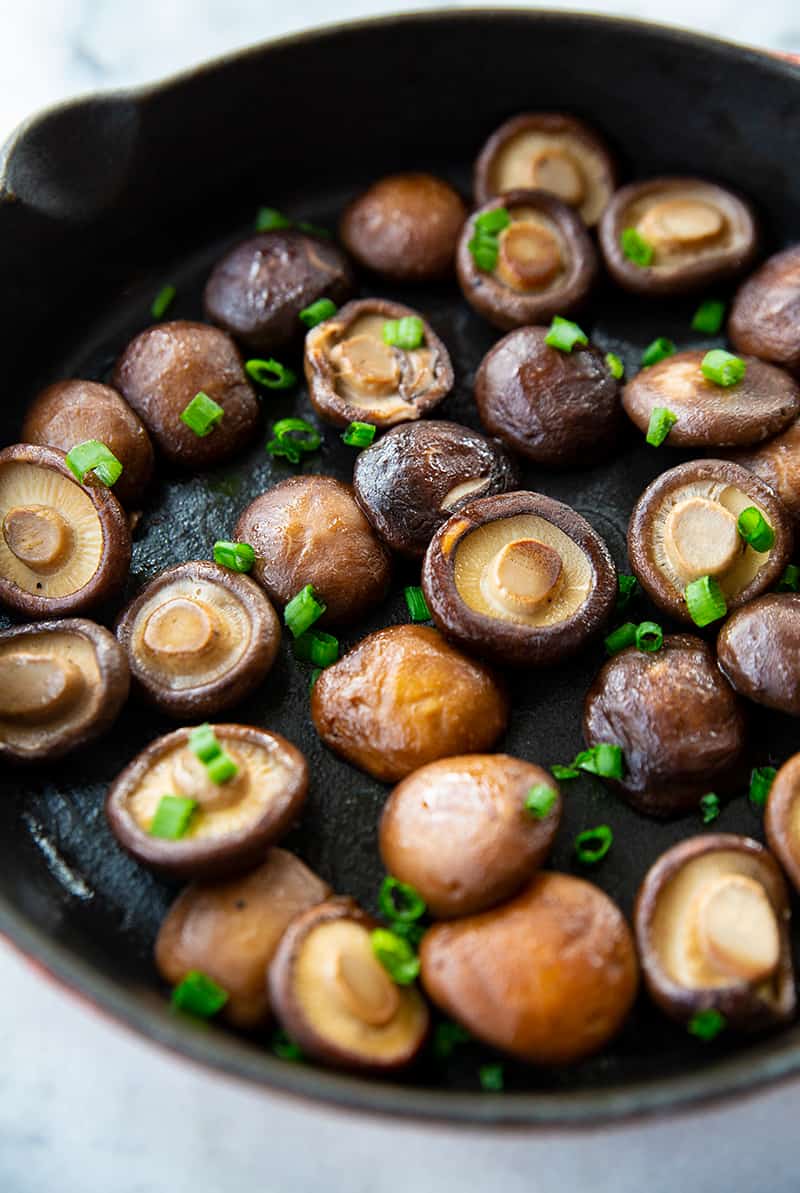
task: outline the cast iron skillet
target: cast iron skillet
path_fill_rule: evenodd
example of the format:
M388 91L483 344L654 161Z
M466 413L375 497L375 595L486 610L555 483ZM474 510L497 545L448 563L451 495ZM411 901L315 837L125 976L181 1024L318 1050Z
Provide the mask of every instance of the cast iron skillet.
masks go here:
M600 127L618 151L626 176L688 171L712 176L749 192L764 214L768 251L800 235L800 76L791 65L739 47L649 25L577 15L493 11L415 15L357 24L285 40L207 66L153 89L94 97L51 110L23 125L0 158L0 324L4 342L0 443L15 441L25 405L44 382L72 375L103 378L129 336L149 322L149 303L166 280L178 286L177 317L198 318L200 286L221 249L251 228L256 206L266 203L329 226L359 185L389 169L429 167L468 190L470 164L484 138L504 117L531 108L575 111ZM507 1065L507 1092L481 1095L474 1073L487 1053L467 1048L442 1069L432 1062L403 1083L375 1082L279 1061L265 1048L216 1027L192 1024L171 1014L150 962L152 940L173 893L120 853L105 825L101 803L108 780L165 725L132 703L109 738L50 769L7 772L0 777L0 929L30 957L106 1012L189 1057L276 1089L353 1108L465 1122L582 1124L686 1105L800 1073L800 1026L754 1041L700 1045L641 1002L626 1031L602 1056L560 1072ZM282 731L308 754L314 782L304 819L288 842L341 893L353 893L370 910L381 877L375 826L386 788L328 755L309 724L306 674L293 662L285 649L265 687L241 708L241 718ZM229 537L238 511L251 497L290 471L266 457L261 439L246 458L202 477L162 475L134 544L131 592L165 564L208 555L214 539ZM702 828L690 818L665 825L637 816L587 777L571 785L554 867L570 871L574 832L602 821L613 827L617 844L593 877L629 912L636 885L657 854ZM503 748L546 764L570 759L579 747L581 699L602 658L599 650L545 675L519 675L514 684L515 716ZM630 433L614 462L557 478L529 468L524 484L568 501L590 519L623 565L626 519L635 497L655 474L683 458L646 449ZM364 292L388 293L425 310L451 350L459 379L440 415L477 425L470 387L477 363L496 337L450 286L420 290L372 286ZM600 347L618 352L634 372L643 346L660 333L691 347L689 320L695 301L649 304L607 290L582 321ZM800 746L796 724L771 713L754 719L755 763L778 762ZM349 478L353 456L328 428L322 453L304 466ZM742 796L727 805L715 828L762 837L760 820ZM348 638L406 617L399 586L416 578L401 572L391 602ZM266 398L267 418L310 411L302 390L297 398Z

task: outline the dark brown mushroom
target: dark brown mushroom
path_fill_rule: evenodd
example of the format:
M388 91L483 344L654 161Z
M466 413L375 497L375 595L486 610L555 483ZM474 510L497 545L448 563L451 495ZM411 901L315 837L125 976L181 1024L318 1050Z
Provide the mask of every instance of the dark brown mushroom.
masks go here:
M378 779L394 783L426 763L443 757L490 750L507 726L509 711L507 693L496 676L486 667L458 651L429 626L397 625L370 634L318 677L311 693L311 715L318 733L329 748Z
M603 629L614 607L617 593L616 569L604 542L584 518L571 508L539 493L519 492L474 500L439 529L426 552L422 574L422 587L434 621L446 635L468 650L509 666L526 667L548 665L575 653Z
M776 492L796 522L800 519L800 419L797 419L781 434L751 448L724 454L730 459L753 472Z
M488 755L475 754L443 759L424 766L410 775L393 790L383 809L380 825L380 853L388 873L418 890L433 917L448 918L479 912L513 895L548 858L562 817L559 789L550 773L533 764L504 754ZM550 794L540 815L526 809L526 799L534 788L545 788Z
M341 219L340 234L344 245L359 264L392 280L403 282L419 282L436 280L452 275L458 237L467 213L461 197L448 183L430 174L409 172L387 176L374 183L347 207Z
M565 467L603 456L619 441L621 426L620 387L600 351L590 346L577 346L569 353L547 345L548 327L523 327L509 333L485 355L475 378L475 398L483 426L511 448L545 467Z
M740 287L733 302L728 325L728 336L737 350L748 353L800 373L800 245L794 245L772 256L749 278Z
M285 1031L309 1057L334 1067L381 1072L402 1068L412 1062L424 1044L429 1028L429 1009L415 985L396 985L374 954L370 933L379 926L350 898L336 898L296 916L284 935L268 969L270 1000Z
M14 627L0 633L0 759L22 762L56 759L92 741L111 728L128 696L129 676L126 656L108 630L90 621L77 618Z
M354 621L383 600L389 584L391 571L389 556L356 502L351 486L325 475L303 475L287 479L255 499L242 513L235 529L236 540L250 544L256 553L253 575L276 603L285 604L309 583L327 606L326 623Z
M608 148L597 132L578 118L558 113L525 113L509 119L494 132L481 151L474 169L474 190L476 203L483 204L496 195L523 188L533 188L551 193L574 209L587 225L596 224L616 188L616 169Z
M624 760L623 778L612 784L634 808L656 816L672 816L696 809L701 796L711 791L724 792L740 782L745 759L746 725L741 703L717 667L713 653L701 639L688 635L667 635L659 651L650 654L632 647L616 654L604 664L584 699L583 733L589 748L605 743L621 746Z
M140 863L161 874L180 879L225 877L245 871L261 862L266 849L288 831L304 804L308 785L308 769L304 755L282 736L250 726L231 724L212 725L217 741L238 768L234 776L220 784L189 746L192 729L182 728L155 740L124 769L108 791L105 807L108 822L119 843ZM153 835L151 829L161 801L166 794L195 801L196 806L186 831L176 839Z
M91 475L80 485L66 464L64 453L54 448L19 443L0 451L0 601L23 615L38 619L84 612L113 598L125 583L130 564L131 541L127 518L116 497Z
M305 370L311 402L319 416L339 427L360 420L383 428L417 419L431 412L450 392L455 380L448 350L428 322L412 308L382 299L372 298L349 303L334 315L310 330L305 343ZM384 336L387 323L411 317L422 321L423 341L417 348L407 349L387 343Z
M221 882L191 884L179 894L161 925L155 947L155 961L162 978L173 986L181 982L190 971L201 971L221 986L229 996L221 1015L236 1027L248 1030L264 1027L271 1015L266 970L290 921L298 914L323 902L330 894L332 889L298 858L280 848L270 848L264 861L247 875Z
M117 637L127 653L133 678L149 702L175 719L200 719L218 714L244 698L262 682L273 664L280 645L281 627L272 605L254 580L208 561L193 561L169 568L157 575L122 612L116 627Z
M426 420L401 425L389 431L370 447L358 454L354 470L354 486L356 498L376 532L392 551L414 558L422 556L434 533L444 521L474 498L508 491L516 486L516 469L500 445L477 432L452 422Z
M764 816L764 825L769 846L778 858L796 891L800 891L800 754L795 754L782 765L775 776L767 798Z
M682 293L723 281L742 272L752 263L758 248L758 228L752 207L745 199L714 183L692 177L660 177L630 184L618 190L605 210L599 225L600 245L607 268L617 283L635 293L658 296ZM649 264L638 263L626 254L622 234L632 229L652 256Z
M772 490L753 473L734 463L712 459L691 461L664 472L644 490L633 509L628 528L628 552L633 573L658 607L682 622L694 623L684 596L687 584L707 576L717 581L729 611L739 607L775 585L790 558L793 538L790 516ZM774 546L758 552L738 532L738 516L748 508L756 508L774 532Z
M533 1064L570 1064L600 1050L621 1028L633 1003L638 985L638 966L631 932L618 906L594 884L564 874L547 872L536 875L527 887L511 901L476 916L434 926L426 932L420 947L421 977L425 991L437 1005L480 1040Z
M578 310L585 301L595 280L598 269L597 254L583 223L570 207L545 191L515 190L490 201L471 214L463 228L457 253L457 272L460 285L466 301L494 326L506 331L530 324L548 323L555 315L567 316ZM477 262L469 246L476 233L476 220L495 209L506 209L512 222L498 234L497 263L491 270L484 269Z
M327 298L339 305L351 295L354 283L349 264L340 250L330 241L295 230L280 229L257 235L235 246L215 266L205 287L204 304L208 318L231 334L252 352L268 354L301 339L305 329L299 317L301 311L321 298Z
M735 612L725 623L716 642L719 665L737 693L759 704L800 717L800 594L766 594L754 600Z
M712 1010L719 1012L730 1029L753 1030L784 1022L794 1017L795 997L789 934L790 910L785 882L773 857L756 841L730 834L710 834L682 841L662 855L647 873L638 895L635 913L635 930L644 979L651 997L668 1016L688 1025L697 1013Z
M243 448L251 439L258 425L260 409L257 397L245 373L241 357L233 340L217 328L201 323L178 321L159 324L144 330L130 342L117 363L114 374L114 384L145 424L162 454L173 463L189 468L202 468L225 460ZM200 392L204 394L223 409L222 417L204 435L193 431L180 416Z

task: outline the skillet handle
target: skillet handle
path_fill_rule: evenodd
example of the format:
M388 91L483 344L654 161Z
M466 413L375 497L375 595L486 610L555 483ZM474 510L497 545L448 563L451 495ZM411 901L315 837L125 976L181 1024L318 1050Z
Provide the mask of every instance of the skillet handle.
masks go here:
M774 56L780 58L789 63L800 68L800 53L792 53L777 51L770 51Z

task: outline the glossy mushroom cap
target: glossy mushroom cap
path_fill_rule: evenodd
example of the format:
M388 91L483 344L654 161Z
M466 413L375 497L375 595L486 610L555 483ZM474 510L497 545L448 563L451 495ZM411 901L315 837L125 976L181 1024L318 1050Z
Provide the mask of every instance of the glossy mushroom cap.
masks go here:
M78 483L65 462L65 454L56 449L20 443L0 451L0 601L21 614L37 619L83 612L111 599L123 586L130 566L131 542L127 519L116 497L98 481L88 476L84 485Z
M260 862L266 849L286 833L303 806L308 786L308 769L304 756L282 736L249 726L230 724L212 725L217 740L238 767L236 775L223 784L214 782L206 768L188 745L192 730L184 727L154 741L127 766L110 788L106 798L106 817L117 840L137 861L159 873L176 878L219 878L242 872ZM193 800L198 804L185 834L176 840L153 836L150 829L162 797L167 794Z
M114 374L114 384L148 429L160 452L171 462L187 468L201 468L229 459L249 442L258 426L260 410L256 395L245 373L239 351L231 338L217 328L201 323L176 321L162 323L144 330L130 342L117 363ZM199 435L181 420L181 414L201 391L224 409L223 417L204 435Z
M739 700L717 667L713 653L703 641L690 635L667 635L660 650L651 654L632 647L615 655L604 664L589 690L584 703L583 730L588 747L610 742L621 746L625 767L623 779L614 783L628 803L643 812L664 817L694 810L704 792L727 790L740 782L745 759L745 719Z
M526 113L509 119L495 131L483 147L475 165L474 188L476 203L484 204L496 195L519 189L532 188L550 193L573 208L587 225L597 224L616 187L614 162L606 145L598 133L585 123L569 115L550 113Z
M621 911L599 887L566 874L540 873L514 899L482 914L429 928L420 947L422 984L434 1003L478 1038L527 1062L546 1065L572 1063L600 1050L620 1029L634 1001L638 983L638 967L631 933Z
M403 282L421 282L441 279L452 274L458 237L467 214L466 208L459 194L446 182L430 174L409 172L387 176L374 183L345 209L340 226L341 239L351 256L361 265L392 280Z
M583 304L595 280L598 264L594 246L581 220L569 206L544 191L515 190L488 202L469 217L462 231L457 254L458 279L466 301L492 325L506 331L529 324L548 323L555 315L570 315ZM511 219L510 225L499 233L497 264L490 272L479 267L469 247L475 233L475 222L481 215L505 207Z
M628 528L628 551L632 570L655 604L678 620L693 624L684 596L686 585L706 575L717 581L729 610L735 609L773 586L789 561L793 537L790 516L771 489L749 471L736 464L719 460L690 461L663 473L645 489L633 509ZM747 508L756 508L774 532L774 545L766 551L757 551L738 534L737 517Z
M768 594L750 602L731 616L722 628L717 641L717 654L720 667L736 691L756 703L796 716L800 716L800 594Z
M286 480L255 499L241 514L234 533L237 541L249 543L257 553L253 575L277 604L285 604L309 583L327 607L325 623L355 621L385 597L391 574L390 558L356 502L351 487L331 477L320 475L301 475Z
M777 772L768 795L764 818L764 823L768 844L778 859L796 891L800 891L800 754L795 754L786 761Z
M614 607L617 592L616 571L605 544L585 519L567 506L539 493L519 492L474 500L440 528L428 548L423 565L422 585L435 625L467 650L511 666L546 666L575 653L603 628Z
M775 491L795 521L800 520L800 418L789 425L783 433L752 448L724 454L730 459L753 472Z
M420 1051L429 1030L429 1012L416 986L395 984L372 951L371 931L379 926L349 898L332 899L299 915L288 928L268 969L271 1002L285 1031L307 1055L329 1066L385 1072L408 1065Z
M389 431L370 447L358 454L354 469L354 490L359 504L382 541L393 551L411 557L421 557L439 525L475 497L504 492L516 487L516 470L501 446L477 432L452 422L425 420L401 425Z
M371 298L349 303L330 318L314 327L306 336L304 365L311 403L320 417L337 426L345 426L354 421L368 422L382 428L418 419L432 411L450 392L455 381L448 350L428 322L413 308L381 299ZM422 318L424 334L423 343L417 348L407 350L384 342L385 323L408 317Z
M105 628L80 618L18 626L0 633L0 759L35 762L57 758L89 743L111 727L127 699L129 684L127 659L113 636Z
M305 329L299 318L300 311L321 298L328 298L338 305L349 297L353 289L353 277L345 256L331 241L298 231L281 229L257 235L235 246L217 263L208 280L204 294L205 311L210 321L225 329L251 352L270 354L301 338Z
M298 858L280 848L270 848L261 864L245 876L222 882L193 883L183 890L171 907L160 928L155 947L155 962L164 981L177 985L190 971L199 970L221 986L229 994L222 1016L237 1027L249 1030L264 1026L270 1019L270 1005L265 972L290 921L298 914L324 901L332 890Z
M614 280L623 287L636 293L658 296L682 293L728 279L746 269L754 259L758 246L758 229L754 213L749 203L725 188L701 179L686 177L663 177L630 184L617 191L605 211L599 225L599 240L606 266ZM652 250L653 256L650 266L639 265L626 256L622 246L622 235L628 229L634 229Z
M740 287L733 302L728 325L729 338L736 349L786 367L796 373L800 372L800 245L795 245L772 256L749 278Z
M561 818L561 800L557 784L549 773L536 765L504 754L490 755L477 754L444 759L419 768L394 789L385 805L380 822L380 853L387 872L418 890L433 917L448 918L479 912L513 895L546 860L554 841ZM540 817L525 809L525 801L533 787L545 786L553 794L553 806Z
M128 655L132 675L149 701L171 717L200 719L216 714L243 699L261 683L273 665L280 644L281 626L268 598L251 579L214 563L196 560L167 569L154 578L124 610L116 626L117 637Z
M507 726L510 707L504 687L489 669L458 651L429 626L397 625L370 634L318 677L311 694L311 714L316 729L326 746L378 779L394 783L427 763L443 757L490 750Z
M714 1009L723 1014L728 1027L751 1030L786 1021L794 1015L795 997L789 936L790 910L785 882L773 857L756 841L730 834L712 834L683 840L660 857L647 874L638 895L635 914L635 929L644 978L650 995L667 1015L686 1024L699 1011Z
M576 346L570 353L551 347L545 343L548 327L523 327L509 333L485 355L475 378L475 398L483 426L515 451L542 465L556 468L574 465L602 455L618 442L621 429L620 386L605 362L603 354L595 348Z
M654 408L668 408L677 418L665 442L668 447L736 446L756 443L785 429L800 413L800 388L786 372L751 357L745 358L746 372L742 380L729 388L705 379L701 369L705 351L679 352L642 371L625 384L622 401L625 411L639 430L646 434Z

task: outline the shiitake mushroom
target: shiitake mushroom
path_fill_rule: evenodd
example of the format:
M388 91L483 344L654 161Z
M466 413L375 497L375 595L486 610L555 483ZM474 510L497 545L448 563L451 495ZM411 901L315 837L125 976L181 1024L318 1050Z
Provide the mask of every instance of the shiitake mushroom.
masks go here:
M727 329L730 340L738 351L745 352L789 369L796 373L800 372L800 245L794 245L772 256L750 277L742 283L734 298Z
M764 815L764 825L769 846L780 862L796 891L800 892L800 754L793 754L777 771L768 794Z
M796 522L800 519L800 418L791 423L783 433L752 447L725 454L730 459L753 472L775 491Z
M800 716L800 594L767 594L750 602L735 612L724 624L717 640L717 654L720 667L736 691L756 703L796 716Z

